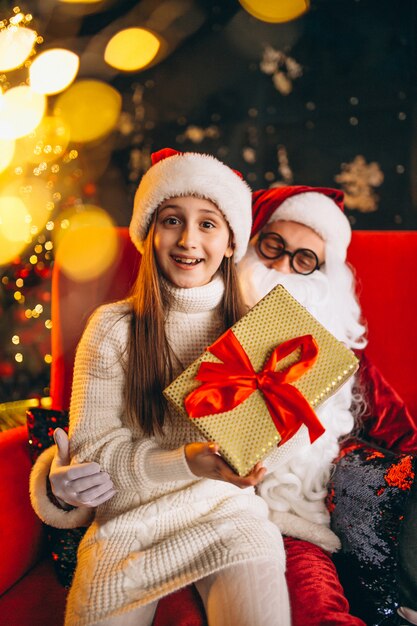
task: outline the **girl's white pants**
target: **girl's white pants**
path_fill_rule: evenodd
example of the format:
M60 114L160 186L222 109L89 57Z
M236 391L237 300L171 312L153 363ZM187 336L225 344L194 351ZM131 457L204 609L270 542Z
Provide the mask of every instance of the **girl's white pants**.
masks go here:
M291 626L288 590L285 577L284 564L280 564L277 560L271 561L262 559L254 561L241 563L225 568L206 577L194 583L202 599L205 609L209 626ZM99 622L96 626L151 626L158 602L154 602L128 613Z

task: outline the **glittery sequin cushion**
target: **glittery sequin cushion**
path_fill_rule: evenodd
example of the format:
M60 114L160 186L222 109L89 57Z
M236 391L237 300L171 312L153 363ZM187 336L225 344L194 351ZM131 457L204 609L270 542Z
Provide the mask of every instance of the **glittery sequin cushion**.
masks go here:
M69 587L75 570L78 545L85 532L86 528L66 529L58 529L46 525L48 541L54 564L57 577L60 583L65 587ZM40 408L33 408L27 412L27 424L32 463L34 463L42 452L54 444L53 433L55 428L61 427L68 433L68 413L64 411L57 411Z
M401 582L398 577L400 546L404 521L410 511L411 493L417 463L414 456L406 454L395 454L355 439L343 449L330 485L328 507L331 513L331 527L342 541L342 550L334 556L339 575L354 614L358 615L370 626L382 625L392 626L402 623L396 612L401 598Z

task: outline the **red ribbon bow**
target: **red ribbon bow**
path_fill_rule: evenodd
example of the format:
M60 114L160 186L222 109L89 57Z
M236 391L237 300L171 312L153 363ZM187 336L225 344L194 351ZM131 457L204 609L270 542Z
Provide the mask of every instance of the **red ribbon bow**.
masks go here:
M298 379L314 365L318 355L318 346L312 335L305 335L291 339L277 346L260 372L255 372L248 356L233 332L230 329L207 349L223 362L217 363L203 361L200 365L196 379L204 383L185 397L185 407L189 416L194 419L232 410L244 401L257 389L261 390L269 412L277 430L282 436L281 444L292 437L303 423L308 427L311 442L315 441L325 430L310 405L298 389L289 383ZM298 348L302 350L300 360L283 371L274 371L279 361Z

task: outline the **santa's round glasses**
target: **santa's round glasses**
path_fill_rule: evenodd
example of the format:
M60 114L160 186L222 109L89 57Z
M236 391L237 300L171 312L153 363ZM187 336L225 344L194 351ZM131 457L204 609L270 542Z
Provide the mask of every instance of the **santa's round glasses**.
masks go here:
M280 258L285 255L289 256L291 268L298 274L307 275L311 274L320 267L319 261L315 252L309 249L300 248L292 252L286 249L284 240L279 234L271 232L264 232L259 235L257 242L257 247L260 254L266 259L275 260Z

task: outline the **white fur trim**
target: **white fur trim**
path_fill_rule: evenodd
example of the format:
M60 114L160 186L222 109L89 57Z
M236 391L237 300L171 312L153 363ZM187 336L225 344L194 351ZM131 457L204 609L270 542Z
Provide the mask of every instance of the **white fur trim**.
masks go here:
M212 201L223 213L233 233L235 245L234 258L236 263L244 256L249 240L252 216L251 211L251 191L248 185L230 168L212 156L198 153L186 153L168 157L151 166L142 178L135 196L133 213L129 229L131 239L139 251L143 252L143 242L146 236L153 213L162 202L168 198L195 195Z
M333 200L321 193L317 192L305 192L288 197L275 211L270 218L268 223L279 220L290 221L297 222L309 227L313 230L325 241L326 245L330 246L336 251L338 256L344 261L346 257L346 253L351 239L351 226L346 216Z
M341 544L340 540L337 536L330 528L323 524L319 524L305 520L298 516L290 513L284 512L270 511L270 519L280 530L282 534L311 542L332 553L337 551L341 548Z
M95 510L87 507L81 507L66 511L55 506L48 496L47 491L47 482L52 461L56 450L56 446L51 446L40 455L32 469L30 477L30 497L32 506L39 518L45 523L58 528L74 528L82 526L88 526L93 519Z

